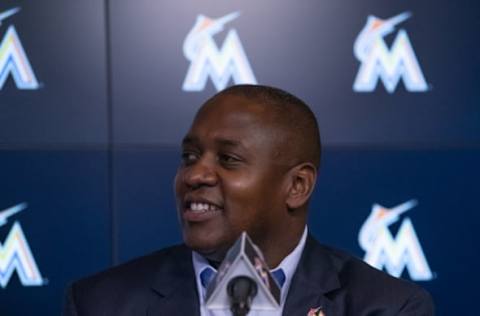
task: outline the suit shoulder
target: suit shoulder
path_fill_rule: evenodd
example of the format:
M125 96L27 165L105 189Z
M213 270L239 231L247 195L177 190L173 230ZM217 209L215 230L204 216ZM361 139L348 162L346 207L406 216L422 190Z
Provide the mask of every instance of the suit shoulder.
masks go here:
M71 287L73 292L75 292L77 296L92 295L96 293L120 292L124 289L128 289L130 293L134 289L141 289L146 288L150 285L152 277L161 266L168 264L173 264L178 261L184 261L189 259L190 251L183 245L177 245L160 250L155 252L135 259L84 278L73 283Z
M183 245L166 248L148 255L141 257L74 282L67 290L64 305L64 315L87 315L91 316L110 315L136 315L145 314L145 309L149 304L150 300L155 298L153 286L156 279L170 274L171 270L177 274L188 273L192 269L191 258L191 251Z
M394 277L369 265L359 258L341 250L332 248L325 246L321 246L329 253L333 263L338 273L340 281L344 286L367 286L372 289L384 290L385 286L393 288L398 292L407 292L421 289L418 285L406 280Z
M369 265L362 260L343 251L322 245L321 247L328 253L337 272L342 291L354 305L363 306L384 306L391 310L396 310L400 312L409 310L413 307L424 310L428 312L417 315L433 315L433 302L429 293L417 284L406 280L394 277Z

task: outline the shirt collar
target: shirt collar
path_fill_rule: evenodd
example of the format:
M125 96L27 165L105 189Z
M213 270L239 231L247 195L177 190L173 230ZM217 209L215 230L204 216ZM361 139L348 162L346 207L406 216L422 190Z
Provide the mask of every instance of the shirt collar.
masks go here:
M281 303L284 304L292 278L295 272L297 267L306 242L308 231L308 229L306 225L303 234L299 242L292 252L287 255L280 263L277 267L271 269L271 271L276 270L280 268L284 271L286 278L285 282L282 288ZM196 277L196 281L198 290L202 294L200 299L203 303L205 296L205 291L201 285L200 278L200 274L204 268L209 267L213 269L216 273L217 270L211 266L208 262L203 256L196 252L192 250L192 259Z
M286 277L285 282L282 288L281 294L282 300L282 306L285 301L292 279L297 267L304 249L308 232L307 226L305 228L303 234L299 242L292 252L283 259L279 265L272 270L276 270L280 268L284 271Z

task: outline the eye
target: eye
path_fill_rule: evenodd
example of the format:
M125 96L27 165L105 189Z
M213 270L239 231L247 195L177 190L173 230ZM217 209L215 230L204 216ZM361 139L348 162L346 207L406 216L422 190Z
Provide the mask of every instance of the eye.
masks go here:
M189 165L196 162L198 160L199 156L197 153L190 151L183 151L181 156L182 158L182 163L186 165Z
M224 165L231 166L233 166L240 163L241 161L242 160L238 157L234 155L230 154L219 154L218 157L219 162Z

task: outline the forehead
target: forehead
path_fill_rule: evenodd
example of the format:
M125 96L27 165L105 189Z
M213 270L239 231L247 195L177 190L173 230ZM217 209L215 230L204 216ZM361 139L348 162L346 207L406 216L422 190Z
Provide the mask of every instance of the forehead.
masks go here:
M207 102L198 112L193 122L187 137L192 137L204 139L223 139L239 141L245 144L249 144L259 142L275 143L278 128L274 123L274 115L273 111L270 107L262 105L250 99L244 97L232 95L226 95L217 97Z

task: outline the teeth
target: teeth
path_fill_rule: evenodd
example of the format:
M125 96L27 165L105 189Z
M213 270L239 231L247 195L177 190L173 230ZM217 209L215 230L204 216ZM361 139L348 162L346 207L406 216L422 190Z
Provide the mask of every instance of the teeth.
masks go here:
M219 209L214 205L206 203L202 203L192 202L190 205L190 210L195 211L193 212L198 212L215 211Z

